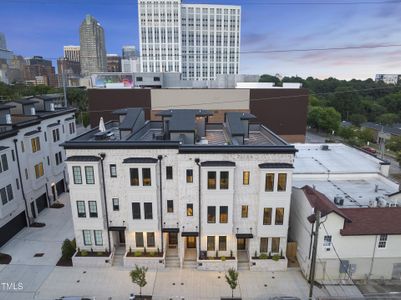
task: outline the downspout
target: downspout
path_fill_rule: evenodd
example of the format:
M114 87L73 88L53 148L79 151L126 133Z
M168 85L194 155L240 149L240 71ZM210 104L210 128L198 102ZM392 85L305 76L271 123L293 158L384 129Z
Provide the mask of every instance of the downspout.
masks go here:
M373 268L375 257L375 255L377 243L378 236L376 234L375 239L375 241L374 246L373 253L371 261L369 274L368 276L368 280L369 280L372 274Z
M161 155L158 156L159 164L159 171L160 169L159 178L159 184L160 202L160 217L161 239L161 252L162 254L164 250L163 231L163 206L162 187L162 162L163 156Z
M106 219L107 229L108 239L109 252L110 254L112 250L111 247L110 233L109 226L108 209L107 205L106 188L105 178L104 171L104 161L106 154L104 153L100 153L99 155L101 158L102 179L103 183L103 189L104 199L105 209Z
M198 166L198 182L199 188L198 186L199 198L199 202L198 206L199 214L198 212L199 218L199 228L198 243L199 255L200 257L201 249L201 168L200 159L196 157L195 162Z
M20 164L18 151L17 146L17 139L13 139L14 143L16 155L18 169L20 185L21 186L21 190L24 201L25 206L26 214L27 227L30 227L29 214L27 201L25 195L22 178Z

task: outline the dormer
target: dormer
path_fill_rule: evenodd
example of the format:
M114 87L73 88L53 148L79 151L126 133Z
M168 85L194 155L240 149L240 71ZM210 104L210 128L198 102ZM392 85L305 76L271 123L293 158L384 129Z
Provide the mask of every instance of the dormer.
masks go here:
M0 124L10 124L12 123L11 114L11 109L15 107L16 106L10 105L7 103L8 104L0 103Z
M253 115L249 113L243 112L229 112L225 114L225 122L228 129L232 137L233 141L235 141L239 144L244 144L245 140L249 138L249 120L251 120L257 118Z
M22 115L28 116L32 116L36 115L36 111L35 104L39 102L38 101L30 99L22 99L18 100L14 100L7 103L13 106L13 108L11 108L11 114Z
M144 126L145 122L145 114L143 108L127 108L125 109L120 109L112 112L114 115L118 115L119 119L119 123L120 139L124 139L131 134L135 132Z
M60 96L57 94L53 95L41 95L33 97L31 100L37 101L36 105L35 103L35 107L37 111L41 111L50 112L55 111L56 103L58 101L59 101Z

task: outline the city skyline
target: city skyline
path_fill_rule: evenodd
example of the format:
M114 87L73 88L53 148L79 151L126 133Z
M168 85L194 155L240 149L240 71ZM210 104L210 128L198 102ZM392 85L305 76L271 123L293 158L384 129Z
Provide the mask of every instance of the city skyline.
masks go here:
M300 49L354 46L372 46L394 44L401 38L401 34L396 30L401 8L401 3L384 3L367 4L337 5L332 2L326 2L327 5L301 1L295 1L291 4L266 5L262 2L228 1L202 1L202 3L242 5L242 15L241 51L265 51L281 49ZM139 49L138 40L137 1L125 0L117 6L112 6L110 0L88 1L78 6L75 0L63 1L56 4L41 0L39 4L47 4L45 6L28 3L6 1L0 14L0 29L6 36L8 48L18 54L25 56L40 55L54 60L63 55L63 45L79 45L79 25L87 12L95 17L105 29L107 52L121 54L122 45L133 44ZM294 75L324 78L331 76L343 79L356 78L360 79L371 78L377 73L401 73L401 54L398 47L350 50L267 53L241 53L240 73L257 74L267 73L272 74L279 73L290 76ZM68 14L69 18L60 18L60 12ZM16 10L20 11L17 19L14 15ZM185 1L182 3L195 3L198 1Z

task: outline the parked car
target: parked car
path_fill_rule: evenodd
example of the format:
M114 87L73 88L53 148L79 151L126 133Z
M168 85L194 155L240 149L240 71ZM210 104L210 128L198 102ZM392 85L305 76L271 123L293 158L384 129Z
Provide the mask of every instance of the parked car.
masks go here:
M363 146L362 148L363 150L372 154L376 154L377 153L376 149L373 148L368 146Z

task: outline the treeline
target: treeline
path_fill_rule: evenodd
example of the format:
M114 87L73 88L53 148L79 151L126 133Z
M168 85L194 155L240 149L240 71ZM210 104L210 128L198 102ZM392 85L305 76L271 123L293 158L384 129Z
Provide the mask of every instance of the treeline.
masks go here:
M338 130L339 123L337 121L345 120L350 122L357 126L364 122L369 121L379 123L386 125L391 125L401 121L401 85L396 85L386 84L382 82L376 82L371 79L363 80L339 80L334 78L330 78L322 80L311 77L305 79L298 77L285 77L281 80L275 76L267 75L261 75L260 82L274 82L278 85L282 85L283 82L298 82L302 83L303 87L309 89L310 94L309 125L318 129L327 131ZM319 121L320 116L324 119Z
M19 99L23 97L30 96L34 96L44 94L63 93L63 88L56 88L43 85L31 86L33 85L18 84L8 85L4 83L0 82L0 101L6 101ZM81 88L69 87L67 90L67 94L68 104L78 109L77 116L77 121L85 126L89 125L88 104L88 98L86 89Z

